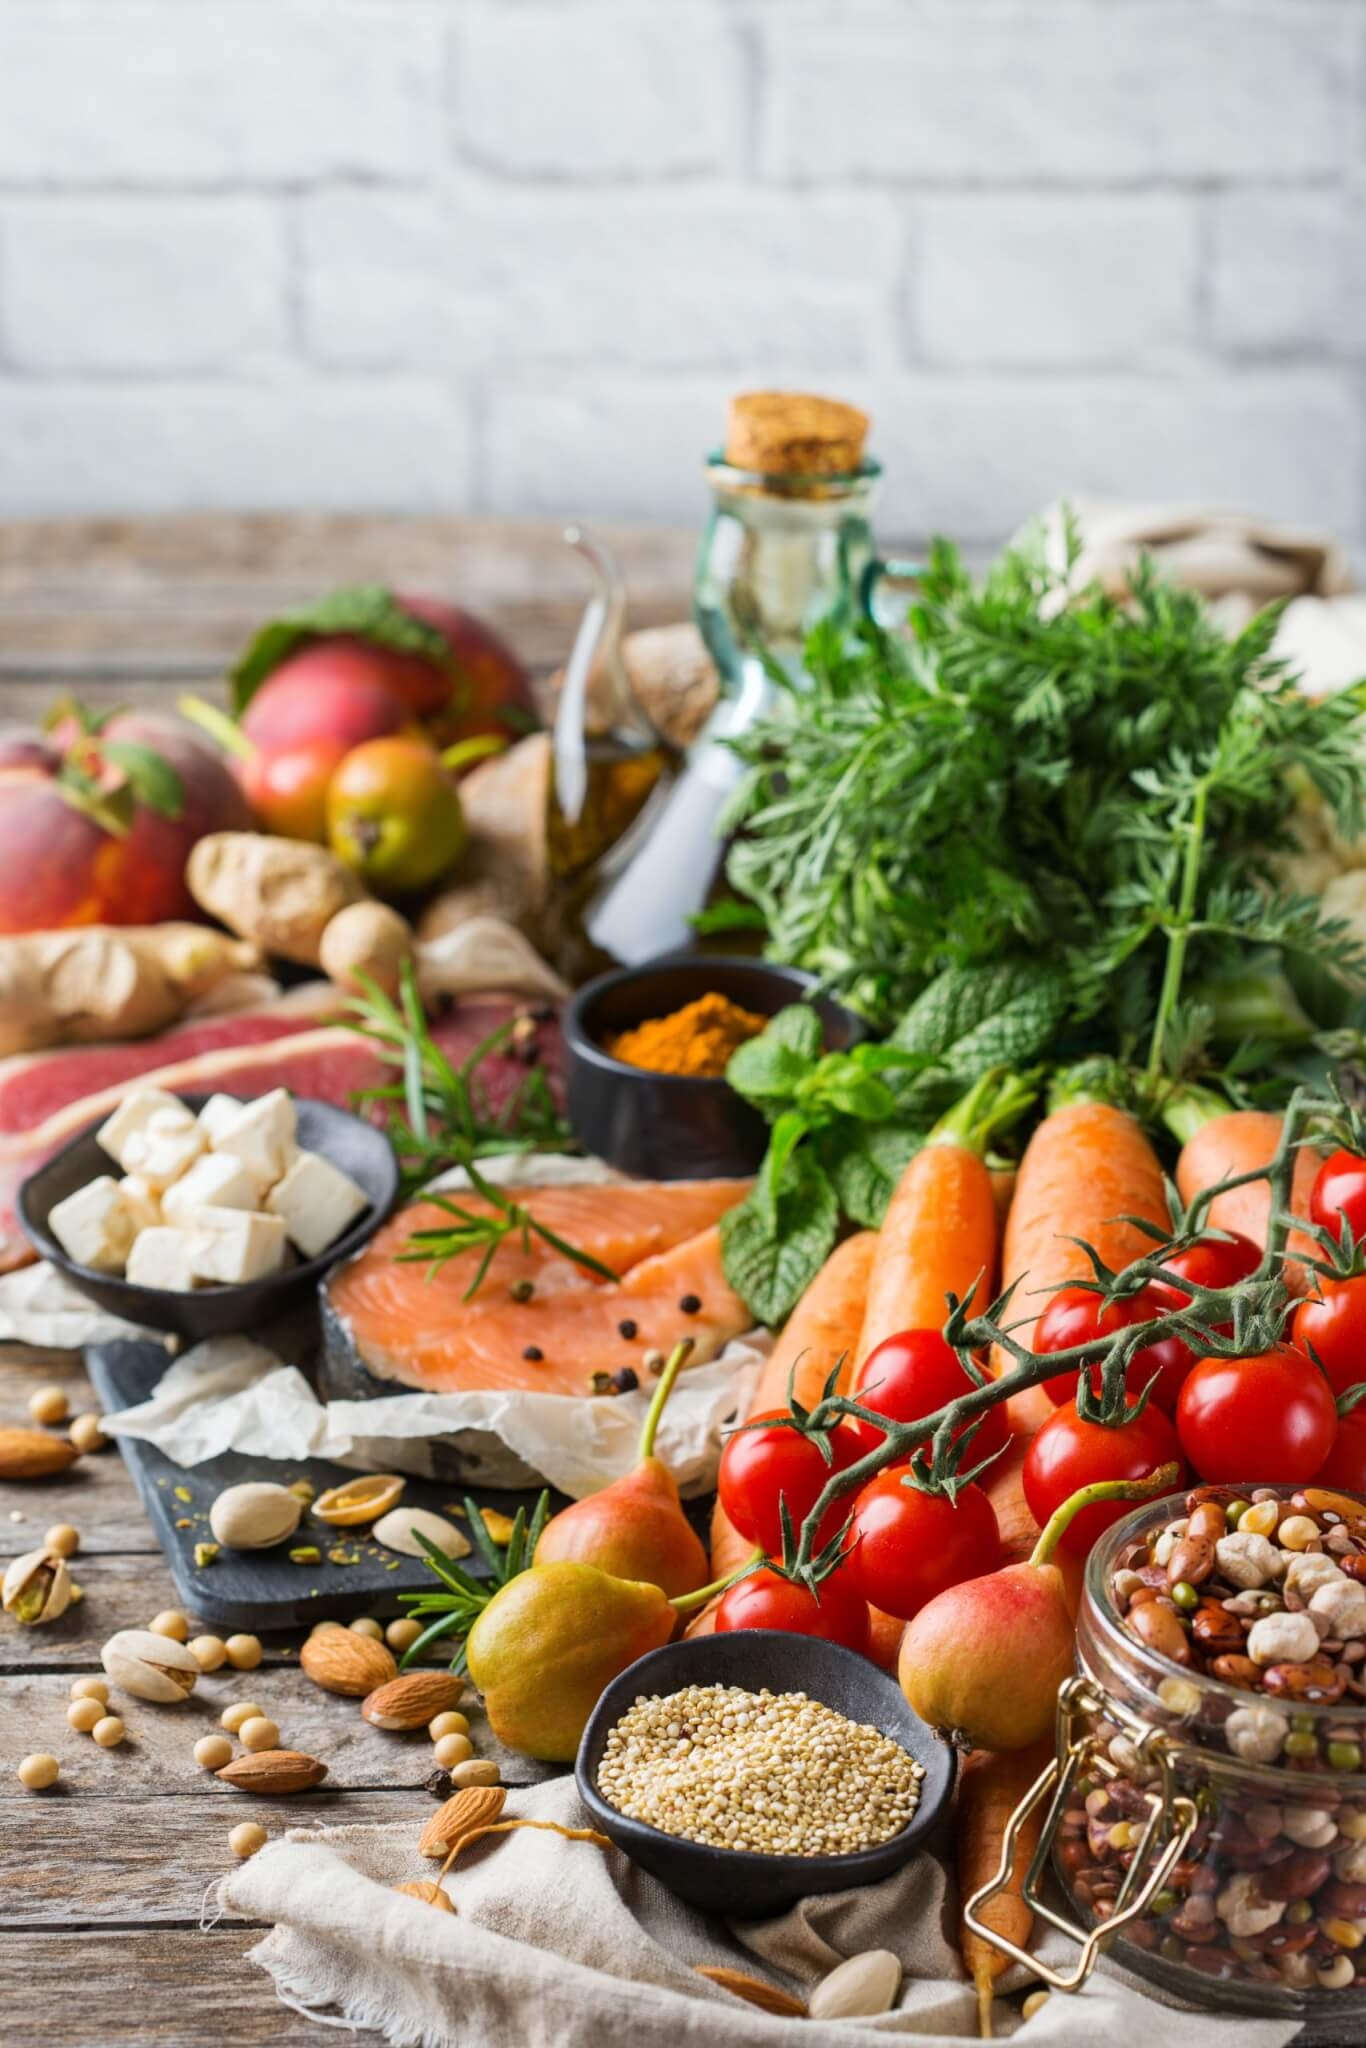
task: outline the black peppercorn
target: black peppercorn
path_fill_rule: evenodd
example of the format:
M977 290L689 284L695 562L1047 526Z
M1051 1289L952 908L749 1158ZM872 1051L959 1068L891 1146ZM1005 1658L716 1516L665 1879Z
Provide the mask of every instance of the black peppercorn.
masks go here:
M540 1347L532 1344L524 1347L521 1355L524 1362L535 1363L543 1362L544 1354Z
M619 1334L623 1340L631 1341L638 1335L638 1324L633 1320L628 1318L621 1321L618 1325Z
M688 1294L680 1299L678 1306L681 1313L691 1315L698 1313L702 1307L701 1298L694 1294Z

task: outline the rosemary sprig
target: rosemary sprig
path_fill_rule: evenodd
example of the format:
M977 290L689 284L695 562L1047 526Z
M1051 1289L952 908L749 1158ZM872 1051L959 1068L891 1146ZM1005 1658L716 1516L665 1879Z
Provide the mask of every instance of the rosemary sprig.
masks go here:
M544 1070L532 1065L502 1108L494 1111L479 1075L482 1064L512 1043L517 1021L510 1018L486 1035L457 1066L451 1062L431 1035L410 963L405 967L397 1005L364 976L364 994L350 1002L346 1026L369 1040L396 1075L396 1080L357 1092L358 1106L382 1105L387 1115L386 1130L403 1169L402 1193L408 1197L449 1167L482 1158L532 1150L561 1152L573 1149L571 1130L556 1106Z
M405 1672L433 1642L454 1636L460 1638L450 1669L463 1672L465 1664L464 1640L495 1593L530 1566L550 1512L550 1492L542 1491L529 1520L524 1507L517 1509L508 1543L502 1551L493 1543L476 1504L467 1495L464 1504L472 1541L487 1568L488 1578L476 1577L418 1531L414 1533L426 1554L424 1560L441 1588L398 1595L401 1602L415 1618L427 1620L426 1628L400 1659L399 1668Z
M519 1234L523 1251L529 1251L533 1234L578 1265L607 1281L615 1282L619 1277L613 1270L587 1252L569 1242L536 1217L527 1206L514 1200L479 1173L469 1154L461 1162L475 1192L493 1206L494 1214L481 1214L440 1193L427 1195L427 1202L455 1219L455 1229L435 1227L412 1232L406 1242L414 1248L396 1255L396 1263L428 1263L430 1278L453 1257L482 1245L483 1255L463 1299L468 1302L477 1292L501 1243Z

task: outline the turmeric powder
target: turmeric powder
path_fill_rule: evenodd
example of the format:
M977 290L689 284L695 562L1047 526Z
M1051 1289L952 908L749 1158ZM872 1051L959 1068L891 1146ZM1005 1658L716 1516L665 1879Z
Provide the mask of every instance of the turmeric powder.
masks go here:
M763 1031L770 1019L742 1008L721 994L707 993L673 1014L646 1021L605 1041L605 1048L616 1060L655 1073L698 1078L721 1078L735 1049Z

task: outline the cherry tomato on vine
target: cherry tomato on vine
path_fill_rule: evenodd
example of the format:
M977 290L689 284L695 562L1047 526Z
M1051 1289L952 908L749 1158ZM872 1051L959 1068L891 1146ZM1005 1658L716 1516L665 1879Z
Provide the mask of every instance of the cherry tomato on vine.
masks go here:
M1001 1560L998 1521L987 1495L973 1482L960 1489L954 1502L903 1483L911 1467L901 1462L878 1474L856 1497L852 1535L857 1544L849 1560L868 1602L906 1621L937 1594L960 1581L993 1572Z
M1330 1155L1320 1168L1313 1185L1310 1200L1310 1220L1341 1238L1343 1218L1349 1224L1354 1239L1359 1242L1366 1234L1366 1159L1347 1150L1339 1149Z
M896 1422L912 1422L931 1414L950 1401L972 1391L974 1383L939 1330L912 1329L887 1338L870 1352L855 1376L852 1395L864 1405ZM1003 1450L1011 1437L1003 1401L984 1411L966 1455L967 1469ZM844 1425L858 1441L861 1453L882 1446L883 1434L874 1426L854 1418ZM963 1431L954 1430L955 1441Z
M790 1426L739 1429L728 1437L720 1461L717 1485L722 1508L736 1529L770 1555L779 1556L783 1548L780 1501L785 1498L794 1531L798 1530L832 1474L855 1462L863 1452L856 1438L842 1427L829 1433L834 1463L827 1465L817 1444ZM848 1517L853 1500L847 1495L836 1502L822 1519L818 1548L833 1538ZM772 1410L752 1419L757 1423L775 1423L787 1410Z
M1051 1297L1035 1328L1034 1349L1044 1354L1068 1350L1169 1312L1176 1302L1175 1295L1153 1285L1128 1298L1102 1305L1097 1296L1082 1288L1064 1288ZM1181 1339L1171 1335L1137 1351L1127 1373L1128 1386L1136 1396L1156 1374L1157 1382L1149 1400L1168 1414L1174 1410L1180 1387L1193 1362L1193 1353ZM1050 1398L1058 1407L1073 1400L1078 1386L1075 1368L1042 1383ZM1099 1393L1102 1369L1091 1367L1091 1388Z
M1335 1397L1366 1379L1366 1274L1337 1281L1319 1274L1315 1293L1301 1302L1295 1312L1290 1336L1296 1349L1321 1363Z
M1183 1451L1198 1475L1213 1483L1301 1484L1315 1478L1331 1452L1338 1426L1334 1397L1327 1380L1309 1358L1288 1344L1280 1344L1262 1355L1232 1359L1211 1357L1198 1362L1183 1386L1177 1412L1177 1425Z
M715 1627L718 1633L750 1629L767 1629L822 1638L867 1655L869 1640L867 1605L859 1583L846 1560L819 1583L819 1598L773 1569L764 1566L734 1584L724 1593L717 1609Z
M1357 1493L1366 1493L1366 1403L1362 1403L1339 1417L1336 1437L1327 1459L1315 1476L1317 1482L1327 1487L1338 1488Z
M1022 1470L1023 1489L1030 1511L1041 1528L1061 1504L1081 1488L1096 1481L1145 1478L1162 1464L1173 1463L1182 1468L1172 1485L1180 1485L1184 1476L1180 1445L1170 1420L1150 1402L1113 1429L1079 1417L1074 1400L1067 1402L1041 1427L1030 1443ZM1132 1502L1100 1501L1078 1513L1060 1539L1060 1551L1082 1558L1105 1529L1131 1511ZM1127 1405L1134 1410L1137 1397L1130 1394Z
M1199 1239L1185 1249L1168 1258L1156 1252L1166 1272L1179 1274L1197 1285L1212 1289L1229 1288L1250 1277L1258 1269L1263 1251L1253 1240L1239 1233L1230 1232L1223 1238L1209 1237ZM1182 1290L1171 1288L1172 1293L1180 1295Z

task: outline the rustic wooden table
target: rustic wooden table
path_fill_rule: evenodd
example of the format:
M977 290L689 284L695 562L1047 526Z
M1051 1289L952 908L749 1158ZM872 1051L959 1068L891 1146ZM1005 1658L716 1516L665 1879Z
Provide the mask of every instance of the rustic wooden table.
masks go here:
M86 1594L81 1605L42 1630L0 1623L0 2039L16 2048L105 2048L105 2044L316 2043L322 2035L277 2002L270 1979L242 1958L261 1932L236 1922L200 1931L204 1891L230 1863L228 1828L250 1816L277 1833L302 1822L408 1820L418 1829L433 1808L420 1783L432 1765L426 1740L386 1736L364 1725L353 1704L319 1692L297 1671L297 1636L269 1644L258 1673L207 1678L184 1708L127 1704L128 1742L108 1753L65 1725L71 1678L99 1670L99 1646L116 1628L140 1625L177 1600L118 1449L109 1448L50 1485L0 1487L0 1561L34 1546L53 1522L71 1520L83 1534L75 1573ZM539 673L563 661L588 590L586 571L552 526L496 522L190 517L170 521L0 525L0 720L38 716L64 691L96 704L170 702L181 688L215 696L225 663L257 623L344 581L386 581L461 598L498 626ZM326 1787L294 1799L261 1803L230 1792L194 1766L190 1749L230 1698L256 1698L279 1723L285 1740L329 1762ZM688 535L607 532L630 588L632 625L686 617L693 542ZM0 1421L22 1421L31 1389L50 1380L65 1388L73 1414L96 1404L79 1357L0 1346ZM61 1785L43 1796L23 1792L12 1774L19 1758L41 1748L62 1758Z

